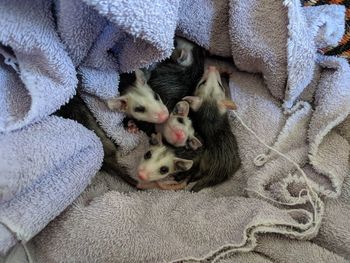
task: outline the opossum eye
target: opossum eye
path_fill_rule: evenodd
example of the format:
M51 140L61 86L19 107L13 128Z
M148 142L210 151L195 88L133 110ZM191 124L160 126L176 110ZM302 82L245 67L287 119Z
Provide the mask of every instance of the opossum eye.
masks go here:
M145 107L143 106L138 106L134 108L135 113L136 112L138 112L142 113L146 111Z
M160 173L163 174L165 174L169 172L169 168L166 166L162 166L160 169Z
M177 121L181 124L184 124L184 122L183 118L177 117Z
M198 83L198 88L206 83L206 80L202 81L199 85Z
M155 100L160 101L160 97L158 93L155 93L154 96Z
M221 88L223 91L224 89L220 82L218 82L218 84Z
M150 151L146 152L146 154L144 155L144 159L146 160L151 158L152 156L152 155L151 151Z

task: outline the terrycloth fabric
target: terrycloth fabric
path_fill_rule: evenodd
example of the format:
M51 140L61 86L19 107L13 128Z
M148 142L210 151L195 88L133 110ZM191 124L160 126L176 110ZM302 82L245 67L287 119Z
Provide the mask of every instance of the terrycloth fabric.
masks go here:
M258 243L253 252L238 252L227 257L219 261L221 263L242 262L243 263L247 262L256 263L254 262L269 263L275 262L284 263L310 263L327 262L344 263L349 261L346 259L324 248L318 246L308 241L293 240L277 235L265 235L258 238Z
M71 206L31 241L31 251L38 262L65 262L73 258L77 261L132 262L160 262L187 259L208 259L212 261L231 256L238 252L258 251L287 262L296 259L269 250L275 241L266 239L265 244L256 246L256 238L261 234L278 233L291 239L314 239L320 229L319 245L326 246L331 242L331 233L327 227L336 233L334 247L323 249L311 243L305 243L309 250L295 242L281 241L278 245L287 249L299 249L302 254L319 262L325 259L341 261L343 257L350 260L348 249L342 240L347 240L349 231L344 219L348 214L338 218L339 225L332 225L332 218L337 214L337 207L323 203L322 198L335 198L339 196L344 179L349 173L349 146L344 125L350 113L349 94L350 72L349 65L342 59L317 56L317 47L327 42L335 43L339 34L330 33L341 25L338 20L329 21L331 8L319 14L325 18L312 22L306 10L302 9L298 0L279 1L259 0L237 1L201 1L197 2L182 0L177 17L176 6L147 2L147 7L170 8L174 17L165 12L166 20L173 25L178 21L177 32L208 48L212 53L232 56L239 70L234 71L230 77L230 86L232 97L238 106L238 114L244 121L264 142L280 151L302 167L307 177L303 178L293 165L264 146L232 115L233 131L237 138L242 166L232 179L216 187L204 190L200 193L153 191L137 191L130 189L122 182L109 179L99 179ZM98 59L112 58L100 50L112 49L108 54L114 54L119 65L107 60L102 71L111 72L117 69L122 71L165 57L163 38L155 39L144 37L133 26L124 27L119 24L125 22L119 15L133 6L141 12L128 17L128 25L140 25L150 17L139 9L138 1L123 2L118 9L104 1L85 2L109 20L103 29L86 56L79 56L73 61L81 61L79 70L85 83L99 83L86 80L82 67L89 67L92 79L96 71L93 65L104 66ZM113 86L101 87L101 96L95 84L84 85L85 100L107 133L117 128L121 117L106 111L100 99L107 96ZM156 47L158 57L151 57L146 49L130 54L134 50L132 45L111 46L111 42L119 40L118 30L127 31L128 37L137 36ZM142 143L135 151L121 152L123 163L128 165L132 173L144 150ZM344 17L344 8L338 7L331 12ZM102 122L98 110L111 115ZM133 59L143 53L139 60L123 64L128 58ZM120 128L112 138L116 141L123 132ZM102 76L107 82L118 77L109 78ZM341 236L342 228L345 237Z
M339 39L343 37L345 29L344 24L344 6L326 5L323 6L311 7L307 7L303 8L304 13L306 17L308 26L313 29L310 29L310 33L316 33L315 43L317 48L325 48L331 46L337 46Z
M34 0L30 1L5 0L0 2L0 87L0 132L15 130L35 121L39 121L56 110L74 95L77 82L75 69L57 34L51 11L51 1Z
M347 63L336 58L327 58L321 62L330 68L323 70L316 93L315 108L313 112L308 102L299 102L290 115L282 115L282 111L264 89L260 78L237 72L231 76L231 91L234 101L243 101L250 107L240 107L237 112L245 120L250 120L246 123L267 143L283 153L290 153L290 157L302 166L309 162L305 167L305 171L313 182L315 189L323 195L334 197L339 196L341 187L345 177L349 172L348 158L350 149L348 141L333 128L345 119L349 112L350 90L345 86L350 79L350 69ZM298 195L289 195L287 190L289 185L301 183L302 178L295 174L295 167L263 146L237 122L236 134L243 165L248 173L254 173L258 175L248 179L248 188L268 196L272 194L281 201L290 201L298 199ZM261 153L265 160L258 166L254 161ZM284 180L275 182L276 178L280 178ZM288 177L285 172L292 172Z
M243 204L256 214L261 210L256 208L254 203L247 203L249 199L234 196L243 194L243 189L253 190L275 200L289 203L297 201L295 197L304 185L302 180L296 175L289 177L284 172L294 168L273 154L266 154L266 169L256 168L252 161L258 153L265 152L265 148L257 143L251 146L256 140L237 123L234 130L241 147L241 156L244 156L243 162L244 176L239 171L231 181L212 189L206 189L198 202L196 194L154 192L150 195L149 193L128 193L132 190L117 185L111 186L111 180L105 179L104 183L97 184L96 188L91 188L58 220L52 223L34 242L35 253L40 263L58 258L63 262L71 256L80 260L86 259L84 248L90 246L92 236L94 241L87 259L92 261L102 255L105 262L114 262L115 257L124 262L139 262L164 260L169 261L179 259L179 250L181 256L201 258L212 255L215 250L209 247L217 247L214 241L223 241L227 237L241 237L242 233L235 228L246 213L238 204ZM234 99L242 102L239 113L255 131L269 143L284 153L293 154L294 159L300 163L306 162L308 149L306 142L308 124L314 115L308 103L304 102L289 116L284 116L279 105L264 88L262 79L257 75L235 72L231 77L231 93ZM293 241L285 241L284 245L288 250L296 247L309 258L313 257L316 263L326 259L337 260L334 262L346 262L343 258L310 243L305 246ZM343 233L345 238L337 238L335 251L348 259L350 255L346 250L348 234L340 231L348 224L339 217L339 225L331 224L333 215L337 215L337 208L330 213L326 210L325 219L339 234ZM315 230L309 213L300 209L290 210L294 218L307 222L301 233L313 236ZM222 243L232 244L229 255L235 251L250 250L254 245L247 241L242 248L242 240L229 239ZM88 238L79 225L88 214L90 219L84 222L91 231L95 231ZM263 232L285 232L283 227L274 228L262 226ZM319 231L331 242L329 225ZM136 247L132 244L136 240L123 238L133 236L141 231ZM273 249L273 243L268 251L276 260L280 256ZM113 249L115 242L120 242L124 244L121 250ZM284 255L284 262L291 262L296 257ZM271 218L265 221L267 215L262 214L259 222L272 222ZM246 228L248 240L255 242L251 232ZM73 233L80 238L70 239L66 236ZM234 210L227 207L232 201L236 204ZM187 244L196 244L189 253ZM58 247L58 244L66 244L63 249L50 249ZM215 222L206 228L207 223L204 219ZM123 224L115 226L115 217ZM268 215L273 211L270 206L261 211L268 209ZM252 226L252 222L247 222L243 226ZM184 224L186 232L180 232ZM220 220L214 219L216 215L220 215ZM308 167L307 171L311 174L312 168ZM299 236L291 231L289 235ZM268 203L258 203L259 207ZM203 216L197 215L206 210ZM272 187L265 190L264 185ZM126 193L121 195L115 190ZM274 173L274 169L279 168L278 172ZM205 242L203 236L209 237ZM197 241L188 237L196 237ZM170 240L172 245L165 243ZM136 221L141 225L136 227ZM349 214L345 213L344 220ZM136 214L129 211L138 211ZM143 156L141 151L138 156ZM256 226L256 231L261 228ZM189 243L183 243L185 239ZM210 213L214 210L215 214Z
M342 38L340 42L330 46L324 46L322 50L322 52L326 55L334 55L346 58L349 62L350 60L350 1L348 0L303 0L301 1L304 6L312 6L312 8L310 9L319 10L318 8L327 8L328 4L333 4L342 5L346 7L346 15L345 19L346 31ZM332 19L338 19L340 18L336 16L332 16Z
M121 154L126 154L133 150L141 141L141 134L131 134L127 132L123 125L122 121L125 116L122 113L110 111L107 106L103 101L98 98L87 93L81 93L81 96L84 101L97 120L99 124L104 130L120 148Z
M173 48L173 37L176 25L179 0L159 0L110 2L89 0L84 1L76 0L70 1L56 0L58 31L78 69L78 73L81 77L82 83L82 88L85 93L82 97L100 124L111 138L127 153L131 151L140 141L140 137L136 135L130 135L126 133L121 122L124 115L109 111L101 100L113 97L118 95L119 72L128 72L141 67L147 66L153 62L162 60L170 55Z
M101 166L103 156L103 152L101 143L95 134L75 122L57 117L50 117L43 121L29 126L18 131L0 135L0 225L0 254L4 254L16 241L27 241L44 228L48 223L65 209L84 189Z
M202 193L196 194L185 192L167 192L161 191L120 193L110 189L110 187L97 187L92 186L72 206L32 241L37 250L34 254L37 262L44 262L53 261L64 262L72 258L78 261L86 261L91 262L97 259L104 262L134 262L150 262L171 261L183 258L201 258L214 252L224 244L232 244L237 247L245 246L247 250L253 246L255 233L260 232L272 231L275 227L270 224L280 222L281 229L293 222L293 226L301 230L308 226L294 220L288 212L277 208L261 200L251 198L235 197L220 197L216 198L209 194Z
M310 242L306 241L301 241L291 240L285 237L281 237L273 235L271 236L263 237L258 240L258 246L253 250L257 252L261 255L263 255L268 258L273 262L293 262L298 263L315 262L329 262L344 263L349 261L344 258L335 254L325 248L320 247Z
M322 222L320 231L318 235L314 240L315 243L344 257L350 260L350 224L348 223L348 219L350 215L350 174L348 174L344 181L343 187L341 192L341 196L337 199L329 199L325 201L325 217ZM348 125L348 130L350 127Z

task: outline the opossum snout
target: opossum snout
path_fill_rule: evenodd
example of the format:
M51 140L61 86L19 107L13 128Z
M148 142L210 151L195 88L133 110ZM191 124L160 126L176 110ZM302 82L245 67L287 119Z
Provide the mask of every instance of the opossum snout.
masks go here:
M183 142L183 141L186 137L186 135L184 131L180 129L178 129L174 131L174 137L175 141L179 142Z
M156 117L156 118L158 122L158 123L162 123L166 121L168 119L169 115L168 111L163 111L159 113L158 113Z
M213 79L220 78L219 72L217 68L215 67L217 66L208 66L205 71L202 79L204 79L208 81L211 77Z
M149 174L144 170L138 170L137 176L140 180L145 181L149 180Z

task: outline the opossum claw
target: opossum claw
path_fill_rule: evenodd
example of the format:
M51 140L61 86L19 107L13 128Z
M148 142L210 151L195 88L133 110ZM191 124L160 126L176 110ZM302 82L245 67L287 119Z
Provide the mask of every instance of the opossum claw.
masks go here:
M184 189L187 185L187 182L181 182L181 183L174 181L162 181L160 182L156 182L156 183L159 187L159 189L166 190L180 190Z
M223 100L220 102L226 109L233 110L237 110L237 105L231 100L225 99L227 100Z
M130 134L131 133L135 134L139 132L139 130L137 126L133 120L129 120L127 124L127 130Z
M195 111L197 111L200 107L202 103L202 99L200 97L196 96L187 96L182 99L182 100L187 101L189 104L191 109Z

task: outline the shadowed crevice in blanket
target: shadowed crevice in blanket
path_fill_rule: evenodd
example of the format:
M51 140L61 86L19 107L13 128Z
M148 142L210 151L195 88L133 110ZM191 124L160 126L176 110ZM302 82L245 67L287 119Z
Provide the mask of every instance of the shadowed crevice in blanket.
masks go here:
M174 261L191 262L206 259L212 262L229 262L236 259L245 262L251 259L263 262L301 262L307 258L309 262L343 262L350 259L349 239L350 228L345 219L349 216L349 191L345 190L349 185L349 157L350 67L343 59L318 55L316 49L339 42L344 27L345 8L331 5L317 9L317 18L312 7L302 8L298 0L273 1L265 0L227 1L191 0L173 1L121 1L75 0L71 2L56 0L57 32L82 80L82 98L108 136L120 146L118 160L129 169L132 176L139 159L148 145L143 135L133 136L126 133L122 126L123 115L108 110L102 100L118 95L118 74L165 59L171 53L174 33L184 36L215 54L233 58L236 67L230 76L229 85L232 98L238 106L237 114L251 130L269 146L273 147L303 168L305 178L292 163L262 144L242 123L234 113L230 113L233 132L236 136L242 165L239 171L225 183L198 193L157 191L137 191L116 178L102 172L98 173L93 182L72 204L29 243L30 252L37 262L64 262L72 260L84 262L170 262ZM292 255L281 251L294 251Z

